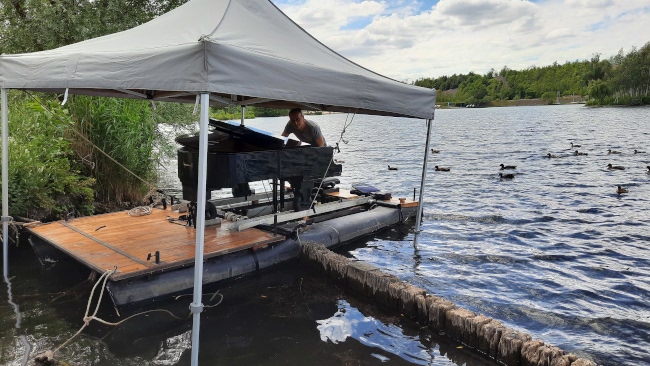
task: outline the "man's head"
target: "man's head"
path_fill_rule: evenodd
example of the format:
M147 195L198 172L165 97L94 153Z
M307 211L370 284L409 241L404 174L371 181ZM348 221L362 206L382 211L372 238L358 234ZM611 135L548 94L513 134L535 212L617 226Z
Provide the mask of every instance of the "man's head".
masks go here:
M289 113L289 117L290 121L293 125L293 126L299 130L302 130L306 124L301 109L297 108L293 108Z

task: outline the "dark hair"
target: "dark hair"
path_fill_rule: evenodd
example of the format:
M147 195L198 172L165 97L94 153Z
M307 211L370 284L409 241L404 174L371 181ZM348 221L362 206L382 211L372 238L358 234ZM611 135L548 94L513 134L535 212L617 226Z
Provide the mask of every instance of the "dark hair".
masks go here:
M302 114L302 110L299 108L294 108L290 110L289 113L289 114L300 113Z

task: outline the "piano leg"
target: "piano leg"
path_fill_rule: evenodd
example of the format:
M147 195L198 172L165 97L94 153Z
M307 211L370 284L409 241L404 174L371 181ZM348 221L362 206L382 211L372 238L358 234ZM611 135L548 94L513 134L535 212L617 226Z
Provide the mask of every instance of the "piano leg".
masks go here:
M293 178L289 178L288 181L290 184L293 191L293 198L292 203L294 212L302 211L300 206L302 194L301 190L302 182L302 177L295 177Z
M284 211L285 199L285 182L284 180L280 180L280 210L281 212Z
M277 183L277 179L274 178L273 181L272 185L273 195L272 194L273 206L272 213L277 213L278 202Z

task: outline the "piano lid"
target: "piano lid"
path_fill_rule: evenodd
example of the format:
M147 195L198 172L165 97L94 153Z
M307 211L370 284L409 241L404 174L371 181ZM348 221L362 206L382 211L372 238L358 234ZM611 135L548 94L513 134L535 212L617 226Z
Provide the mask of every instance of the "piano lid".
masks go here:
M252 127L246 126L242 126L238 123L233 121L221 121L210 119L208 124L215 129L208 136L209 151L237 152L268 150L277 150L287 148L307 147L311 146L310 144ZM187 148L198 150L199 140L199 135L196 136L176 138L176 142Z

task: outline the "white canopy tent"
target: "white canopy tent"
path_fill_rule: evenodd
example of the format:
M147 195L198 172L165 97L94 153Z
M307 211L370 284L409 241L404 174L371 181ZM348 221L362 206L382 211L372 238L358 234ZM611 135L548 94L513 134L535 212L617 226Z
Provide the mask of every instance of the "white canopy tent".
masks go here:
M199 180L194 302L191 307L194 314L193 350L192 363L198 356L198 332L200 320L205 197L208 106L230 105L287 108L300 107L304 109L361 113L425 119L428 126L420 198L422 202L431 128L436 96L435 90L412 86L381 76L346 59L318 41L292 21L268 0L192 0L187 3L149 22L129 30L42 52L0 56L0 86L2 94L2 215L4 238L4 272L7 277L7 223L12 219L8 216L7 153L7 89L14 89L192 103L199 99L201 104ZM417 230L420 222L421 208L418 212Z

